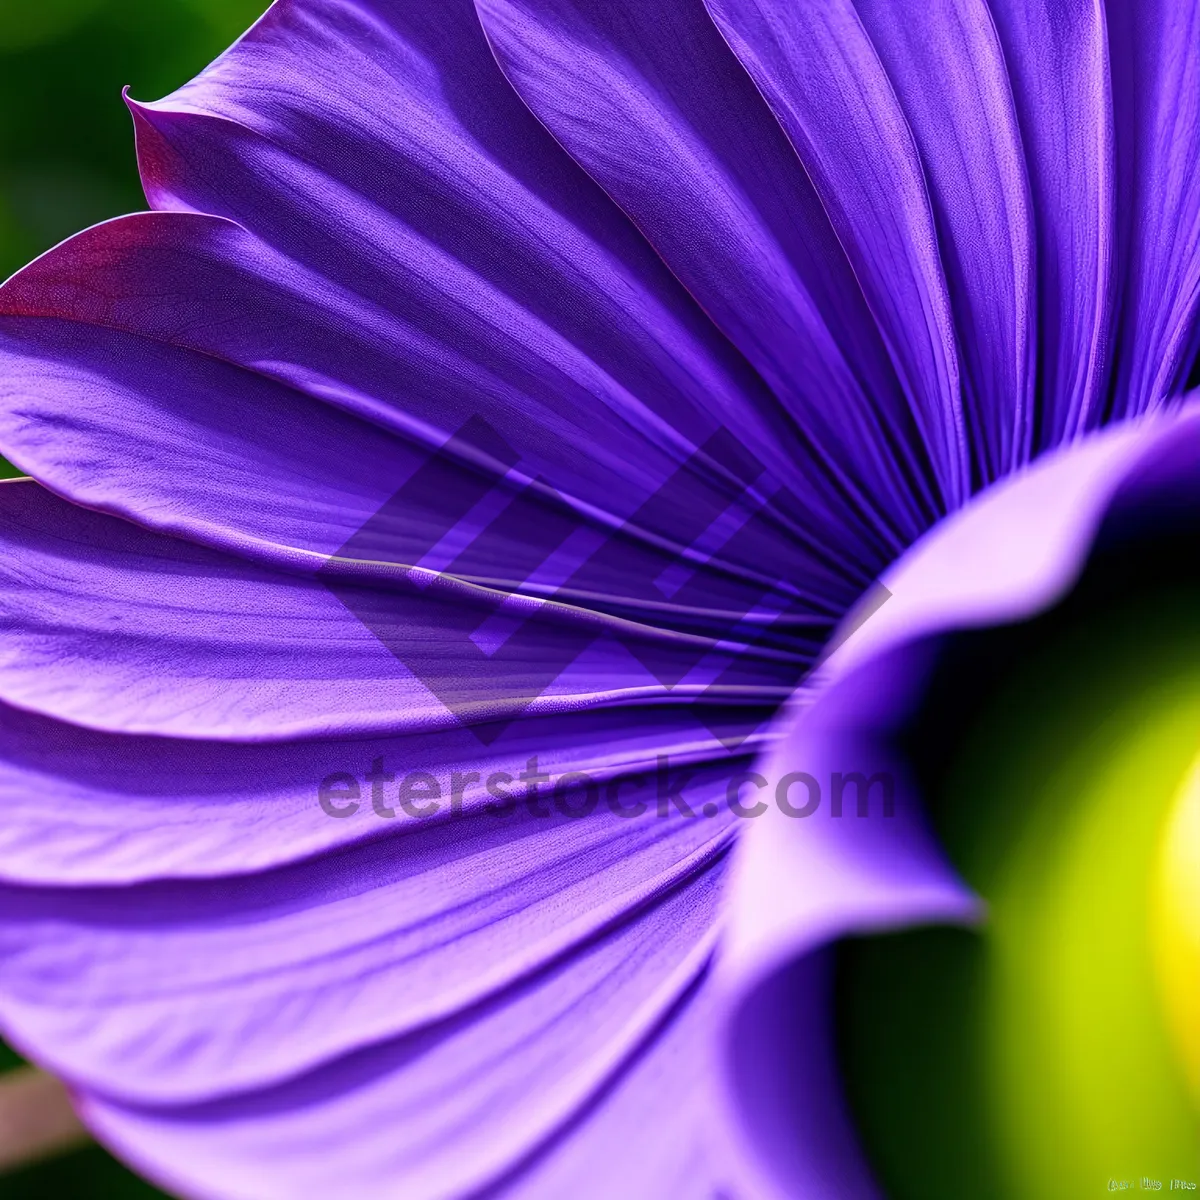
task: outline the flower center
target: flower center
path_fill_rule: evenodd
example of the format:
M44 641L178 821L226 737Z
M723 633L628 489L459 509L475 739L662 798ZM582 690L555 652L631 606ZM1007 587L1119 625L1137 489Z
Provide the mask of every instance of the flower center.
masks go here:
M1164 830L1154 876L1151 915L1152 942L1156 969L1168 1026L1183 1065L1195 1108L1200 1114L1200 760L1199 756L1179 791Z
M896 1197L1045 1200L1102 1193L1111 1182L1138 1190L1143 1179L1200 1181L1200 759L1189 774L1200 740L1200 587L1166 588L1058 631L1019 661L984 705L945 780L936 823L952 860L990 908L980 931L929 930L865 940L843 952L839 1014L850 1101L886 1194Z

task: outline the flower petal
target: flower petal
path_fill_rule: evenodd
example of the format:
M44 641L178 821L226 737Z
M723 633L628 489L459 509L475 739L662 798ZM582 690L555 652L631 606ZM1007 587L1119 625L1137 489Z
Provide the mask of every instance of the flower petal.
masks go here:
M1200 40L1200 5L1191 0L1106 0L1112 63L1113 108L1116 116L1119 226L1122 241L1123 293L1117 340L1119 355L1115 404L1118 415L1132 415L1150 410L1179 391L1191 360L1200 348L1200 172L1200 57L1194 51Z
M621 787L615 780L654 771L662 755L677 769L727 755L724 746L681 705L638 709L635 721L622 709L546 718L525 717L488 748L466 729L330 741L326 739L248 745L102 734L8 709L2 710L0 790L7 818L0 830L0 879L20 884L119 885L167 877L216 878L267 869L428 821L398 808L394 788L377 816L365 778L376 758L396 777L426 771L437 780L441 820L454 810L477 811L495 801L486 784L505 789L536 759L534 767L557 778L574 771L586 771L597 785ZM750 754L764 739L751 733L738 749ZM346 773L358 781L358 797L347 799ZM53 805L55 837L46 837L46 812Z
M102 432L117 445L107 449L81 419L68 425L57 412L67 398L27 380L22 396L15 381L21 358L77 359L97 390L104 387L100 364L115 357L108 393L127 394L163 432L218 460L201 464L206 474L220 470L220 452L292 462L319 486L336 471L343 491L326 502L361 514L364 505L350 502L356 485L369 487L386 463L388 476L372 498L380 500L409 474L418 451L436 448L478 415L490 420L517 445L529 445L540 427L546 460L565 455L565 466L608 479L617 453L639 463L648 454L659 463L685 443L630 396L577 354L574 362L593 383L581 394L562 355L540 389L549 409L521 414L514 401L534 399L538 364L503 362L520 348L513 328L490 348L473 337L435 337L289 260L227 221L187 214L146 214L94 228L34 263L0 291L7 318L2 325L15 376L8 393L22 410L6 414L12 453L51 483L99 508L110 494L95 486L88 492L42 444L48 437L91 439L79 447L124 485L117 449L134 450L133 429L101 406L106 394L79 409L108 419ZM126 484L142 520L163 520L149 502L155 492L216 525L293 545L334 550L358 527L345 520L332 533L297 514L236 513L252 485L285 493L286 483L267 475L238 483L227 466L211 500L185 490L181 472L167 472L150 455L137 465L145 498ZM681 400L668 410L684 427L699 415L664 379L640 387L647 395ZM685 357L684 361L727 403L736 403L736 391ZM203 405L187 391L193 377L225 402ZM177 372L179 394L165 396L150 381ZM600 389L628 412L582 403ZM597 443L593 466L577 452L579 438ZM546 427L559 429L559 440L545 437ZM237 420L221 411L237 405ZM258 409L271 417L252 423ZM299 530L277 524L289 518Z
M591 0L478 0L482 20L507 76L537 116L632 218L698 301L754 364L821 452L823 461L798 472L835 468L841 486L863 498L876 519L906 537L922 525L920 498L908 494L923 483L918 437L887 363L877 331L815 192L766 107L696 0L676 0L652 6Z
M526 455L522 468L598 519L621 524L720 428L733 429L778 489L800 459L817 463L796 427L620 213L537 125L500 76L468 4L378 13L336 0L307 0L275 7L248 38L171 101L134 108L148 190L155 203L224 214L242 227L191 212L140 216L98 227L39 260L0 291L6 393L0 412L0 441L22 467L70 498L248 554L333 553L399 487L415 465L456 437L496 475L515 466L495 459L490 439L463 432L479 422ZM800 478L801 499L780 498L781 520L819 572L833 545L864 584L897 540L860 520L856 540L835 538L847 501ZM471 78L467 93L447 94L438 79ZM629 487L614 492L609 481L618 471Z
M619 790L624 816L596 802L603 788L591 782L592 808L579 778L554 795L545 787L531 805L514 784L511 810L499 815L482 809L403 822L388 836L268 872L206 880L168 880L115 888L0 887L0 952L5 966L0 1018L8 1035L72 1084L141 1103L194 1103L276 1084L338 1057L461 1015L466 1024L474 1007L557 961L587 958L587 944L626 924L635 927L625 940L651 947L659 924L656 905L677 890L715 896L716 881L697 882L730 844L731 818L723 803L724 774L711 768L671 774L696 816L658 802L659 779L648 771ZM680 926L678 952L691 955L708 934ZM313 804L311 823L330 820ZM428 790L411 793L423 804Z
M1040 412L1034 447L1039 452L1100 424L1104 418L1111 352L1114 250L1114 141L1108 41L1102 0L989 0L1007 63L1026 156L1037 237Z
M639 571L633 560L614 593L662 604L663 593L649 585L733 504L750 504L754 536L729 537L708 551L700 569L756 579L755 598L785 575L813 608L835 615L866 585L881 548L821 532L834 514L813 509L781 483L795 465L754 408L694 369L681 348L691 401L661 379L643 385L659 414L577 358L576 363L614 405L596 404L596 388L566 383L560 363L542 385L509 362L482 370L454 347L413 331L386 310L317 277L226 220L189 214L147 214L92 229L31 266L0 291L0 355L5 363L0 422L7 448L30 472L72 500L291 570L318 570L357 538L354 557L417 566L476 521L481 526L460 571L513 591L579 526L590 525L601 542L617 529L659 564ZM574 585L599 595L613 590L612 563L601 579L586 572ZM762 576L764 538L780 573ZM506 515L497 510L503 495L522 498ZM519 539L501 527L523 513ZM519 341L498 343L502 359ZM369 551L357 543L370 523ZM494 505L486 521L475 507ZM610 487L618 472L627 487Z
M946 283L938 253L936 228L915 142L885 70L849 0L813 5L774 0L710 0L709 8L722 32L774 111L814 183L876 319L935 470L949 509L964 501L971 487L968 438L961 406L959 366Z
M147 191L156 207L186 207L233 217L289 256L367 296L382 296L389 311L409 312L438 338L471 344L482 336L505 347L532 340L534 356L561 372L577 356L599 380L584 387L626 422L646 426L659 441L670 431L698 446L718 422L736 429L778 477L797 483L796 459L809 463L812 481L826 473L807 430L796 427L663 267L630 223L569 160L511 92L483 38L472 5L458 0L431 13L422 4L351 4L343 0L305 0L278 7L214 67L164 102L135 109ZM529 396L501 421L484 414L514 446L540 445L565 419L581 420L580 402L554 395L555 418L539 432ZM806 524L828 525L822 505L845 512L845 500L828 486L817 492L803 479ZM620 461L612 439L588 434L597 462L573 467L596 471ZM571 479L546 469L551 482L572 495ZM882 533L869 525L846 532L877 541ZM521 414L528 423L529 437L512 427ZM568 449L579 460L579 433ZM469 79L469 90L448 82ZM349 69L357 86L344 86ZM211 169L220 163L219 187Z
M1027 460L1033 431L1036 342L1036 295L1034 233L1023 149L1003 54L985 0L945 0L914 6L887 0L858 0L855 8L895 90L919 150L937 227L942 262L947 278L963 368L964 393L976 467L984 485L1003 476Z
M131 1107L94 1094L82 1098L81 1113L102 1138L122 1149L148 1173L189 1194L267 1200L326 1191L332 1194L422 1200L480 1193L546 1196L548 1182L571 1182L570 1194L606 1196L623 1173L633 1196L708 1194L716 1181L704 1167L695 1092L687 1093L703 1055L704 1014L691 993L709 954L720 870L716 867L630 924L596 941L570 960L497 997L468 1014L345 1059L271 1090L192 1107ZM624 1165L605 1159L603 1175L596 1171L596 1154L604 1148ZM630 1155L631 1144L649 1150L646 1160Z
M0 612L0 701L97 730L245 741L428 731L492 722L477 735L490 741L513 718L630 702L683 704L702 696L707 704L740 707L778 703L805 661L796 650L726 646L703 633L679 634L559 603L519 609L509 594L404 570L345 578L332 568L317 576L276 571L65 504L30 480L0 485L0 577L8 588ZM617 562L636 565L636 553L626 546L620 555L592 563L593 603L624 593ZM523 548L500 542L511 570ZM489 629L509 636L497 647L482 638ZM763 590L756 584L740 600L749 606ZM724 601L738 603L738 588L726 585ZM812 646L822 626L819 621L807 632Z

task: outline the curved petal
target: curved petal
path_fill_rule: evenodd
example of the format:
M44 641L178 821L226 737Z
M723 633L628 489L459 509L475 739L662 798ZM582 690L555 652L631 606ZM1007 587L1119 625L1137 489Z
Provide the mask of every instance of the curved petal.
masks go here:
M329 563L318 577L272 570L65 504L30 480L0 485L0 576L6 587L0 606L0 702L98 730L241 741L414 732L474 725L479 738L490 741L515 717L587 709L601 704L663 702L761 706L782 700L825 622L798 622L790 651L778 628L774 649L753 645L761 630L747 630L744 644L720 644L710 630L718 611L662 605L640 622L566 604L527 599L426 571L389 570L349 577ZM628 546L589 562L593 605L626 592L621 567L644 566ZM736 626L736 604L752 607L763 588L726 583L721 601L735 607L724 622ZM646 623L676 612L691 617L692 632L677 634ZM498 541L491 551L509 571L529 546ZM528 534L532 523L523 509L514 516Z
M800 1119L796 1089L784 1064L813 1053L812 1043L827 1036L827 1000L814 990L800 1023L778 997L791 995L810 955L841 935L927 922L970 920L979 909L933 842L895 735L918 705L943 633L1021 619L1049 606L1072 585L1097 538L1116 537L1129 514L1187 510L1194 522L1200 495L1200 411L1194 407L1178 421L1151 421L1098 435L1077 447L1045 458L1025 473L988 491L930 534L884 577L894 598L831 655L827 686L769 754L762 773L774 782L799 769L822 781L839 771L854 792L832 789L828 804L807 820L788 820L776 807L741 838L731 901L729 934L722 956L727 1103L765 1195L842 1195L827 1176L823 1138ZM849 1160L844 1195L866 1187ZM885 779L893 786L894 816L887 816ZM831 1081L829 1102L836 1113L840 1100Z
M0 829L0 880L22 885L109 886L172 878L216 879L270 869L456 814L485 810L528 770L558 779L572 772L586 772L596 784L624 796L628 778L654 778L664 760L672 772L728 756L721 725L712 733L684 706L641 708L635 721L622 709L545 718L525 717L487 747L469 730L249 745L97 733L6 708L0 710L0 797L7 817ZM376 806L368 777L378 760L381 772L437 792L435 809L422 798L406 813L393 786ZM737 753L751 754L765 739L749 729ZM53 805L54 838L46 837L46 812ZM416 783L421 772L435 781Z
M1027 160L1037 240L1040 409L1034 450L1048 449L1105 420L1111 353L1115 223L1114 145L1113 114L1104 0L989 0L1006 59Z
M615 409L594 403L555 366L545 408L529 375L508 383L467 363L459 350L411 336L396 317L317 278L226 220L187 214L148 214L92 229L34 264L0 291L0 349L5 364L0 419L10 453L32 473L74 501L290 570L322 570L332 555L454 572L502 590L530 589L555 552L569 551L551 591L573 590L639 608L642 618L666 625L684 604L705 606L699 585L666 597L653 581L737 505L747 508L740 527L706 548L698 574L710 583L715 572L743 581L742 612L785 577L804 609L834 619L865 585L879 551L821 531L824 518L784 485L793 465L751 407L721 425L688 401L673 406L670 388L647 382L645 393L665 408L660 415L622 391ZM729 401L692 374L685 356L679 363L707 403ZM447 363L458 379L447 389ZM625 538L624 557L611 539Z
M1133 415L1156 407L1179 391L1192 357L1200 348L1200 176L1195 165L1200 158L1200 57L1193 50L1200 42L1200 5L1193 0L1108 0L1106 7L1112 63L1113 106L1116 117L1119 222L1124 279L1117 345L1119 356L1115 397L1118 414Z
M862 498L874 520L905 538L924 523L913 487L923 481L917 434L887 364L880 338L816 193L765 105L713 26L699 0L676 0L652 6L591 0L478 0L484 27L510 80L535 114L633 219L697 300L754 364L821 452L821 460L801 473L834 468L843 487Z
M588 1151L623 1134L642 1144L632 1122L644 1118L650 1096L682 1107L655 1113L660 1146L644 1165L626 1159L634 1196L705 1194L715 1182L700 1162L696 1128L675 1123L696 1113L680 1086L695 1074L703 1022L692 992L709 955L719 869L715 868L686 888L666 897L640 920L594 942L570 959L460 1017L347 1058L273 1089L199 1106L146 1108L122 1105L95 1093L82 1097L81 1114L103 1139L125 1148L143 1169L188 1194L266 1200L319 1193L368 1197L402 1196L416 1200L499 1192L540 1196L539 1179L572 1176L580 1195L608 1194L609 1181L582 1174ZM647 1190L657 1181L667 1185L660 1194Z
M809 463L812 480L826 470L805 429L798 429L676 283L634 228L562 152L507 86L484 40L471 4L457 0L432 12L419 3L354 5L343 0L297 0L278 6L225 58L165 102L135 108L146 190L157 207L186 207L234 217L291 258L405 312L425 300L419 319L439 337L478 337L477 324L498 325L505 345L530 321L547 327L557 344L540 355L556 366L573 350L623 389L618 409L648 408L654 420L698 446L718 422L734 428L779 477L796 483L795 459ZM817 490L802 482L806 525L829 526L822 508L834 504L845 525L845 501L835 492ZM468 273L459 293L479 295L469 323L438 297L448 275ZM514 445L539 445L548 439L526 438L483 412ZM860 523L844 533L878 543L880 530ZM552 482L570 494L568 480L544 467ZM508 420L532 409L524 397ZM348 68L357 78L353 93L344 86ZM689 405L705 413L698 423L688 418ZM580 437L569 448L578 459Z
M190 1104L274 1085L353 1051L462 1014L558 960L584 959L588 943L616 927L655 926L654 903L678 888L688 889L728 845L730 816L658 815L653 777L620 793L627 807L650 798L642 815L620 816L602 807L580 820L585 795L577 780L560 810L547 792L501 816L479 810L451 821L416 820L391 836L268 873L204 881L166 881L119 889L0 889L0 944L4 981L0 1018L8 1035L73 1084L142 1103ZM722 788L711 772L686 790L697 810ZM705 941L693 928L679 934L680 954ZM313 806L312 821L328 818Z
M983 485L995 481L1028 460L1034 427L1036 336L1035 239L1023 149L1004 56L985 0L945 0L913 6L889 0L857 0L856 11L887 73L916 141L930 194L963 366L963 388L976 470Z
M727 40L768 101L809 174L852 265L885 342L950 509L963 502L971 488L969 445L961 404L958 358L946 282L939 256L936 230L917 147L886 72L850 0L798 5L781 0L710 0L708 7Z
M16 463L70 499L240 552L294 564L337 551L422 463L457 438L456 452L492 476L539 480L592 520L620 526L686 462L702 463L734 499L746 486L736 470L703 454L711 438L731 428L762 476L773 518L803 552L796 578L850 576L857 591L898 543L867 523L848 521L845 497L812 487L820 465L794 424L623 217L529 116L497 70L469 5L443 6L434 19L418 4L378 12L336 0L298 0L276 6L243 42L169 102L134 107L148 189L154 203L207 211L147 214L97 227L39 260L0 290L0 351L6 368L0 439ZM679 505L660 511L654 536L680 539L669 521ZM466 92L446 91L443 78L473 80ZM503 449L521 447L520 465Z
M0 289L0 331L6 350L6 446L21 465L71 498L95 507L114 507L123 494L128 515L162 526L162 510L176 505L200 525L282 545L332 552L411 472L416 462L479 418L517 446L540 446L537 471L581 467L595 480L567 478L605 512L615 498L602 496L599 484L619 463L666 463L686 456L689 432L701 442L716 428L662 379L644 383L639 391L665 403L669 424L561 341L537 363L512 363L521 345L512 325L488 346L475 337L430 336L393 312L282 256L229 221L192 214L145 214L95 227L37 261ZM222 487L188 490L187 474L141 433L125 406L157 428L157 442L183 444L196 458L194 467ZM323 504L298 511L286 476L267 473L273 460L330 492ZM684 369L696 372L711 398L737 409L737 395L681 349ZM64 444L109 483L107 489L67 473ZM509 466L496 439L466 438L500 474ZM51 356L59 365L58 391L38 384L40 364ZM261 459L261 477L237 477L227 458ZM141 489L134 488L120 451L137 455ZM598 446L590 464L578 452L580 439ZM617 411L583 401L605 393ZM537 414L530 403L540 390L549 407ZM280 498L266 512L260 498L273 492ZM83 381L77 386L65 365L73 361ZM245 502L252 487L258 488L259 504ZM505 315L518 325L522 315L512 307ZM584 377L572 382L571 358ZM162 378L176 383L164 396ZM398 268L396 290L407 282Z

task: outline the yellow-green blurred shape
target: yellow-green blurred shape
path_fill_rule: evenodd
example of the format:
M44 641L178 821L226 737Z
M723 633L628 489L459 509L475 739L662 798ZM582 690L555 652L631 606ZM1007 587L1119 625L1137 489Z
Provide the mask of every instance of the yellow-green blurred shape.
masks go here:
M1157 583L1122 601L1110 597L1045 619L1032 631L991 634L1007 666L977 707L960 689L973 686L971 653L950 673L951 688L926 718L947 771L931 785L931 816L951 860L988 904L988 918L977 930L923 929L854 940L842 945L837 999L841 1058L849 1101L884 1194L892 1200L1077 1200L1114 1191L1143 1191L1142 1180L1200 1182L1200 927L1200 585ZM970 709L968 733L948 733L937 714L945 703Z
M1195 593L1154 597L1154 604L1100 622L1057 645L1000 698L976 746L967 753L953 791L960 814L983 803L991 817L959 837L959 865L990 906L982 1019L985 1102L1005 1195L1024 1200L1056 1200L1097 1195L1115 1181L1200 1180L1200 1139L1180 1056L1167 1028L1156 972L1154 928L1162 928L1154 903L1159 849L1172 798L1196 756L1200 734L1200 610ZM1182 1009L1186 1000L1172 974L1169 993ZM1172 890L1171 911L1188 899Z
M1185 1070L1196 1113L1200 1113L1200 760L1198 756L1176 798L1161 840L1152 896L1152 932L1156 966L1168 1025Z
M20 50L51 42L69 32L100 7L104 0L0 0L0 52Z

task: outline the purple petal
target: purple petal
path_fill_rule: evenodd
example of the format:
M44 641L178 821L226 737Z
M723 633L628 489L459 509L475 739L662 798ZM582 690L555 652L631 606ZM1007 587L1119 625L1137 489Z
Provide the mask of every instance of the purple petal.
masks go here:
M1037 237L1040 410L1034 450L1044 450L1103 422L1111 354L1112 282L1114 263L1114 144L1108 40L1103 0L991 0L991 8L1007 63L1026 156Z
M19 465L72 499L253 554L331 553L396 490L418 462L479 416L528 459L522 466L601 519L621 522L719 427L732 428L779 485L801 452L800 433L613 205L576 169L513 96L495 65L468 4L438 10L435 29L421 8L371 20L356 5L280 5L229 55L172 101L135 109L151 198L235 217L245 229L193 214L142 216L97 228L41 260L8 285L0 299L6 390L0 438ZM843 526L810 495L786 518L799 540L822 540L850 558L856 548L833 534ZM877 529L860 522L861 573L877 569L888 550ZM444 74L473 81L466 94L448 94L432 81Z
M312 578L274 571L68 505L31 482L0 486L0 574L7 588L0 623L4 636L0 664L0 697L9 704L101 730L243 740L444 725L446 709L328 589ZM418 606L408 605L407 616L415 637L420 633Z
M1 292L0 343L6 373L0 388L0 431L14 460L71 500L293 570L317 570L389 504L387 545L354 557L415 566L468 511L486 476L510 492L535 485L542 502L527 501L523 547L491 538L494 560L464 564L467 573L510 591L523 582L539 543L546 553L563 537L564 508L602 532L616 527L656 549L660 570L689 547L700 528L753 486L779 561L777 575L762 579L762 553L745 541L736 572L770 586L784 574L806 588L811 605L837 615L883 561L877 544L832 537L831 512L811 509L781 483L793 475L793 460L756 413L684 351L670 370L686 374L692 400L661 380L644 383L644 395L663 409L657 413L560 342L544 389L526 370L506 383L512 363L481 373L460 349L411 332L389 312L314 276L225 220L182 214L148 214L92 229L32 265ZM440 486L419 488L419 505L399 494L424 468L443 472ZM736 429L734 466L705 449ZM631 559L631 575L614 591L631 596L641 573ZM586 591L606 593L612 580L588 578ZM568 383L570 360L591 383ZM511 335L499 344L502 356L521 348ZM715 554L713 569L731 567Z
M21 884L118 885L163 878L217 878L272 868L354 843L428 824L433 818L410 817L398 806L395 788L377 816L365 777L377 757L391 773L428 772L438 780L440 821L456 810L478 812L494 801L485 784L505 773L516 781L535 755L538 769L555 777L581 770L605 788L619 777L652 775L662 754L678 769L725 754L722 745L681 706L638 709L636 721L623 709L546 718L525 717L489 749L468 729L332 741L323 739L253 745L102 734L8 709L2 710L0 792L7 818L0 830L0 879ZM347 772L359 779L359 799L343 800L344 783L329 783L334 820L319 806L322 783ZM53 797L55 837L46 837L46 809ZM749 754L762 740L752 735L742 747Z
M498 420L489 407L479 410L514 446L539 448L542 472L566 494L579 495L578 472L607 481L615 471L636 485L632 468L646 453L622 449L620 435L597 425L607 410L657 444L698 446L717 424L737 429L749 449L801 492L804 529L827 529L826 540L865 542L864 557L874 560L896 539L888 508L856 519L837 487L814 485L827 471L808 428L798 428L676 283L630 223L567 158L515 96L496 67L470 4L364 6L325 0L277 8L215 67L167 101L135 110L148 193L159 208L185 206L236 218L286 255L416 321L439 339L470 345L484 337L490 357L532 347L504 372L523 376ZM606 509L616 501L599 481L583 498ZM893 469L881 453L851 486ZM445 402L440 394L429 423L444 424ZM540 413L532 401L549 390L551 414ZM907 505L908 488L889 495L895 508ZM583 383L565 396L560 374Z
M938 253L937 234L916 145L888 76L849 0L813 5L774 0L712 0L708 6L723 34L768 101L810 175L848 257L880 329L950 509L958 506L971 489L967 432L961 407L959 367L946 282Z
M1124 274L1120 320L1116 329L1119 351L1115 409L1123 416L1153 410L1179 390L1183 375L1200 346L1200 170L1200 57L1194 51L1200 43L1200 5L1191 0L1107 0L1107 8L1117 142L1119 226Z
M128 1146L139 1165L190 1193L265 1200L324 1191L334 1194L433 1197L470 1194L511 1177L597 1102L626 1066L634 1063L652 1036L661 1035L702 973L710 950L721 872L718 865L566 959L464 1012L262 1091L200 1105L150 1108L126 1105L92 1093L83 1104L84 1117L105 1137ZM418 968L405 986L388 989L393 1003L422 986ZM301 1006L285 1004L267 1023L279 1031ZM354 1018L332 1005L315 1028ZM639 1114L636 1106L616 1116L625 1129ZM695 1055L695 1023L688 1021L688 1048ZM595 1179L584 1190L596 1193Z
M701 673L715 639L683 635L558 604L551 617L534 611L519 626L520 635L488 656L469 634L513 609L509 597L432 576L421 587L411 572L384 572L357 581L275 571L68 505L30 481L0 485L0 576L7 590L0 616L0 701L96 730L242 741L444 729L458 724L592 708L600 704L705 701L745 706L781 700L802 663L793 653L758 659L752 650L742 657L738 689ZM594 568L597 594L626 591L614 561L639 566L632 549ZM519 547L503 559L511 569Z
M488 1194L500 1197L621 1196L654 1198L722 1195L727 1176L715 1145L722 1130L713 1121L711 1063L705 1049L711 1035L711 989L702 986L685 997L647 1044L629 1055L612 1084L588 1098L586 1120L561 1127ZM301 1194L322 1183L336 1195L352 1185L357 1196L391 1195L397 1167L382 1139L392 1122L368 1116L347 1129L340 1122L329 1138L327 1128L295 1107L272 1123L270 1113L234 1112L236 1141L221 1141L217 1168L210 1175L179 1168L210 1155L211 1120L222 1121L223 1112L178 1113L138 1111L87 1097L80 1108L102 1138L151 1175L188 1194L264 1200ZM343 1148L367 1142L380 1175L348 1174L341 1160ZM265 1172L253 1144L265 1132L279 1149L282 1178ZM404 1191L405 1198L447 1195L435 1183L430 1192ZM393 1110L392 1096L384 1094L378 1108L385 1113ZM443 1152L438 1145L428 1157Z
M673 893L715 895L717 873L708 884L697 882L730 844L729 812L710 818L657 813L655 779L648 773L640 788L626 785L619 794L627 806L639 797L648 802L642 815L618 816L602 805L585 820L563 814L543 790L540 814L522 804L503 817L475 808L456 819L409 821L386 837L265 873L208 880L148 882L120 889L0 887L0 943L5 977L0 1013L7 1034L74 1084L142 1103L191 1103L270 1086L358 1049L458 1016L561 958L585 957L588 942L628 923L632 940L659 938L655 903ZM711 769L688 784L685 796L697 807L724 799L724 775ZM693 953L708 938L683 921L679 953ZM313 803L310 821L330 821ZM446 795L449 769L436 773ZM569 801L582 803L577 783Z
M917 143L935 215L942 263L946 272L963 369L963 386L975 461L984 483L1000 478L1028 459L1034 423L1036 335L1036 293L1034 235L1023 150L1004 57L985 0L939 0L931 4L905 5L889 0L859 0L855 8L884 66Z
M925 523L913 487L922 476L914 430L861 294L812 186L765 105L696 0L676 0L652 6L591 0L481 0L478 5L487 33L512 84L553 134L627 212L703 307L755 365L823 455L816 463L796 466L798 476L836 468L838 482L868 506L875 520L905 536ZM906 463L907 477L884 449L888 442Z

